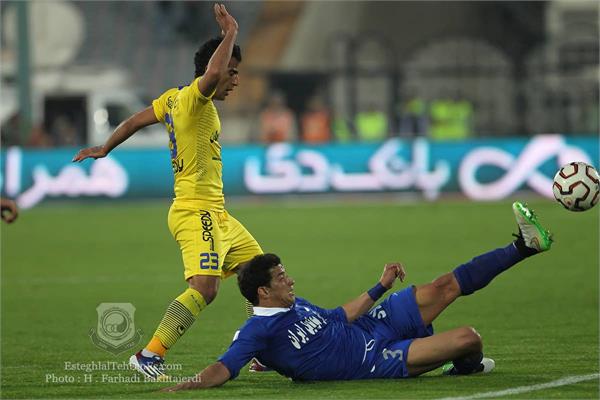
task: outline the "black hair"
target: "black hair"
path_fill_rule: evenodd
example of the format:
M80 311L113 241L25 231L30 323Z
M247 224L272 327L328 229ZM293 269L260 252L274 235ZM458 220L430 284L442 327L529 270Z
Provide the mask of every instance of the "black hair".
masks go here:
M215 37L203 43L195 54L194 58L195 70L195 78L204 75L210 59L224 38L220 37ZM232 53L232 57L235 58L240 62L242 61L241 50L239 46L235 43Z
M256 256L244 266L238 274L238 285L241 293L248 301L254 305L258 305L258 288L262 286L270 287L271 278L271 269L282 263L280 259L276 254L269 254L258 255Z

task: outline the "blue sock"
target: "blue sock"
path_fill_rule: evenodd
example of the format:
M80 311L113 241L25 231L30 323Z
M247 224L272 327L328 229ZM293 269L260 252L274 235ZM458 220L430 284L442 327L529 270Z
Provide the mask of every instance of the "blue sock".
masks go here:
M458 282L461 289L462 295L468 295L488 285L496 276L525 258L519 251L515 245L512 243L503 248L499 248L476 257L470 261L457 267L453 272Z

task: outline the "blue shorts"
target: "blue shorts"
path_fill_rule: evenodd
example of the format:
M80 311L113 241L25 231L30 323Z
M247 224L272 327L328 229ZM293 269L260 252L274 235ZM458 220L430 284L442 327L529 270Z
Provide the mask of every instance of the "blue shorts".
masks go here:
M408 376L407 360L409 346L415 338L429 337L433 334L433 325L425 326L417 305L412 286L392 294L380 304L374 307L366 314L353 322L366 331L365 340L368 345L362 370L361 378L365 379L376 378L399 378Z

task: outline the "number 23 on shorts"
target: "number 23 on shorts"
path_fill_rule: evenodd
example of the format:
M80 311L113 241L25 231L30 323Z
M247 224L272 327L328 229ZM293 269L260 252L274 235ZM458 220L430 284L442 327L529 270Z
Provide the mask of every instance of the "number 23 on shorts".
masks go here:
M219 265L218 258L218 253L214 252L210 252L212 253L201 253L200 256L200 269L209 269L218 270Z

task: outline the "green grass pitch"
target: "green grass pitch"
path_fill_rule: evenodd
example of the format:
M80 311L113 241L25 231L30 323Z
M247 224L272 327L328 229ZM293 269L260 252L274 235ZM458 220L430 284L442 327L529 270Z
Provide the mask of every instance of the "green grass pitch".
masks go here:
M432 398L463 396L549 382L567 376L598 373L598 208L584 213L570 213L551 201L537 200L530 203L542 220L555 234L555 247L548 253L530 259L498 277L490 286L472 296L458 299L435 323L437 332L466 324L475 327L483 336L485 353L496 360L497 366L493 374L467 377L441 377L438 370L418 379L311 383L299 384L273 373L252 375L244 369L239 378L220 388L202 392L182 392L168 395L157 392L165 383L110 383L105 380L132 377L134 372L117 370L85 372L65 370L65 362L82 363L127 360L131 351L115 356L94 346L87 333L97 325L96 306L102 302L128 302L136 306L135 325L145 333L136 349L146 344L169 302L185 288L179 251L166 226L168 201L144 203L105 202L82 204L51 204L23 212L18 222L10 226L2 225L1 318L1 386L3 398L193 398L379 399ZM376 282L385 262L400 260L406 265L408 283L424 283L478 254L511 242L515 226L509 201L480 204L452 201L414 204L376 203L281 203L253 205L234 203L227 208L257 237L264 250L279 253L295 281L297 294L325 307L335 307L356 296ZM223 282L219 296L169 354L167 361L183 367L174 374L189 376L215 360L228 346L236 329L246 320L243 303L233 279ZM520 394L518 398L598 398L598 379L575 384Z

